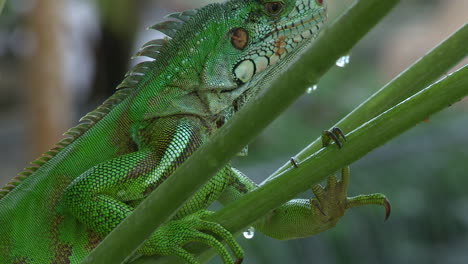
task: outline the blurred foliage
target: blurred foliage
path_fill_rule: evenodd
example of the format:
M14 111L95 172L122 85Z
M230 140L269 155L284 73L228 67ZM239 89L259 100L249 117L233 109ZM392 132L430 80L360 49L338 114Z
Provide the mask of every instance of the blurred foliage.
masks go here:
M139 3L144 2L142 1L116 0L95 0L96 4L98 8L101 20L104 25L108 27L116 34L126 35L130 31L135 32L134 24L135 24L134 20L137 15L136 11L138 8Z
M464 100L416 127L407 133L352 165L350 195L375 192L385 193L392 203L393 211L389 220L383 224L383 211L377 207L357 208L349 211L334 229L310 238L291 241L276 241L257 233L253 239L239 239L247 253L246 263L309 263L313 261L324 263L468 263L468 198L466 191L468 177L468 103ZM258 183L306 145L388 81L395 73L402 70L466 21L467 0L415 0L405 1L351 53L351 62L346 68L334 68L318 83L318 90L301 98L249 146L249 157L234 159L233 164ZM92 64L81 67L96 67L96 79L104 78L106 85L94 80L91 104L78 111L75 118L94 107L97 101L101 101L112 91L114 84L119 83L128 64L129 55L137 48L134 42L144 33L137 33L137 29L142 29L154 22L161 20L164 13L200 6L211 1L163 1L99 0L88 2L97 5L101 38L97 43L89 43L103 51L113 51L105 54L106 63L99 63L97 54ZM0 132L0 185L8 180L31 158L28 154L28 136L25 132L24 102L21 85L22 63L28 63L27 59L13 52L13 44L9 44L7 52L0 52L0 118L2 125ZM9 0L0 19L0 50L10 42L18 44L29 39L16 30L27 15L27 5L33 0ZM353 1L329 0L331 19ZM118 44L123 46L116 51L112 49ZM153 39L155 33L145 32ZM104 86L108 87L103 91L95 92ZM216 257L211 263L220 263ZM107 31L112 37L104 38ZM17 7L24 2L24 8ZM310 197L310 192L302 197ZM150 21L142 19L149 16Z
M0 14L2 12L5 2L5 0L0 0Z

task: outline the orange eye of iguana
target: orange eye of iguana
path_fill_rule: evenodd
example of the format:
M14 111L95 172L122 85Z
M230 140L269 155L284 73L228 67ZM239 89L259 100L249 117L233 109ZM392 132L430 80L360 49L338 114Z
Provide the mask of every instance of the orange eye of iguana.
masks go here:
M277 15L282 11L284 6L282 2L269 2L264 5L267 13L270 15Z

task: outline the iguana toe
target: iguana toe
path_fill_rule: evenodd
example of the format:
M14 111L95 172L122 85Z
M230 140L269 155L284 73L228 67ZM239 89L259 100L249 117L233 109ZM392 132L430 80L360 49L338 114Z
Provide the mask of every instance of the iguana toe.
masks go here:
M342 176L341 180L338 181L335 175L332 175L327 178L327 184L325 188L318 184L313 186L312 190L316 198L310 200L311 205L324 217L323 221L336 222L344 213L346 209L358 206L369 205L374 204L383 206L385 209L385 220L387 220L391 212L391 207L389 202L385 195L379 193L364 195L360 195L353 197L347 197L347 189L350 173L349 167L344 167L341 172Z
M342 143L340 140L341 137L346 143L346 137L342 130L340 128L336 127L335 127L330 130L326 130L322 132L322 146L325 147L329 145L331 140L332 141L339 147L337 148L342 148Z
M232 234L218 223L201 219L212 213L206 210L202 210L194 214L189 215L181 219L170 221L156 231L153 235L142 247L139 251L140 254L147 255L158 255L167 256L171 255L180 257L188 263L195 264L199 263L192 254L183 248L187 244L191 242L196 242L204 244L212 248L218 253L225 264L241 263L244 255L243 250L235 240ZM224 240L232 251L236 259L235 261L220 240Z
M371 205L371 204L376 205L380 205L384 207L385 209L385 219L386 221L389 217L391 212L391 206L389 201L384 194L378 193L374 193L376 194L360 195L354 197L350 197L347 199L346 208L350 208L358 206Z

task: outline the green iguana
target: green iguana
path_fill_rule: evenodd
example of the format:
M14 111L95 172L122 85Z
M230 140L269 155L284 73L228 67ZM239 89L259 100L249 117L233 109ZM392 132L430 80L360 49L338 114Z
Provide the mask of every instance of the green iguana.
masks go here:
M78 126L70 129L56 146L36 160L0 191L0 264L39 264L78 263L154 189L170 176L172 172L250 99L256 95L285 63L290 63L318 33L326 18L326 10L323 0L231 0L224 3L212 4L202 8L169 15L173 20L160 23L152 27L171 37L147 42L137 55L155 59L139 64L129 71L115 93L100 106L82 118ZM189 242L202 242L215 249L225 263L235 263L234 259L218 239L226 241L238 264L243 259L243 252L230 233L220 225L203 219L209 212L204 209L216 200L226 205L258 186L237 170L228 165L220 171L181 208L173 219L154 232L137 253L143 255L175 255L190 263L199 263L183 246ZM345 169L342 181L330 176L327 188L313 187L316 199L296 199L285 204L254 225L257 230L273 238L286 239L310 236L334 226L347 207L368 204L386 204L385 196L379 194L346 198L348 174Z

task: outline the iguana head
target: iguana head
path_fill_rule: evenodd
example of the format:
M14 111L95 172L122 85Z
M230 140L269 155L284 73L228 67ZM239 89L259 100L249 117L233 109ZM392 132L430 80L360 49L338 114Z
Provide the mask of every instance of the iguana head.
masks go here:
M298 45L306 40L313 38L318 32L326 19L326 7L323 0L232 0L222 4L223 17L212 15L212 22L209 12L217 12L214 6L209 6L200 10L200 16L205 18L202 28L210 29L209 24L216 24L218 30L210 30L211 37L216 43L212 47L205 63L205 67L202 75L209 86L220 86L221 90L236 88L250 81L255 76L292 54ZM201 35L207 34L200 31Z
M240 51L232 67L232 73L236 82L243 84L249 82L255 75L276 64L291 53L302 41L315 37L326 18L326 8L322 0L251 0L249 1L231 1L228 5L233 11L233 17L230 19L233 26L229 33L232 48Z
M326 7L323 0L232 0L224 3L224 22L219 27L217 43L209 55L201 75L203 80L208 84L206 88L218 93L206 93L206 101L213 113L231 103L232 108L224 108L226 112L235 111L258 92L271 76L273 70L274 74L300 53L300 49L310 42L318 33L326 19Z
M141 84L140 79L160 80L159 84L165 87L171 87L170 94L164 93L167 98L175 98L166 104L159 104L148 108L149 118L179 114L191 114L211 118L219 118L226 120L248 100L266 85L269 78L300 53L299 51L315 37L326 19L326 8L323 0L232 0L219 4L212 4L200 9L171 14L167 17L179 20L159 23L152 27L168 35L172 40L157 40L148 42L138 54L154 58L156 69L149 65L137 66L122 84L121 88L136 82ZM141 101L158 101L146 99L146 94L157 96L161 93L157 91L153 93L147 91ZM154 84L155 89L162 89ZM220 121L218 127L225 122ZM142 88L148 90L148 85Z

